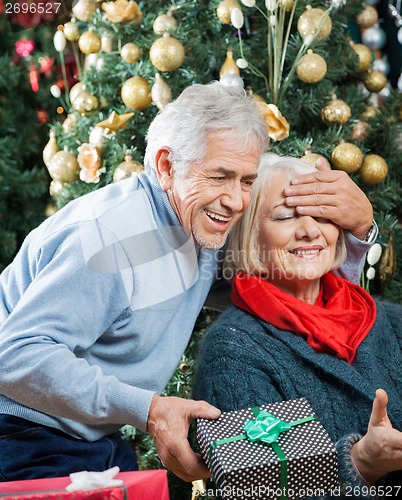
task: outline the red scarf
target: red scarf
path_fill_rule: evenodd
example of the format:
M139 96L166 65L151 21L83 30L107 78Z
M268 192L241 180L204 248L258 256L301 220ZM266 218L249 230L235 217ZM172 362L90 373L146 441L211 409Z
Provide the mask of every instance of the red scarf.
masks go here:
M373 298L364 289L341 278L331 273L324 275L321 280L321 289L317 302L313 305L300 300L281 290L264 279L240 273L233 281L231 299L236 306L280 329L293 332L306 338L307 343L313 347L316 351L334 354L352 364L358 347L370 331L376 319L376 307Z

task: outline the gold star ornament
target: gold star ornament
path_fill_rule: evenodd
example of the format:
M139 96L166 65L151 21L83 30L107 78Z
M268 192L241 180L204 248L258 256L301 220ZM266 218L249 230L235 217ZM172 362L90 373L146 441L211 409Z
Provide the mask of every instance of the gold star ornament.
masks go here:
M135 114L132 112L120 115L114 111L113 111L107 119L96 124L98 126L107 129L107 134L110 131L116 132L118 130Z

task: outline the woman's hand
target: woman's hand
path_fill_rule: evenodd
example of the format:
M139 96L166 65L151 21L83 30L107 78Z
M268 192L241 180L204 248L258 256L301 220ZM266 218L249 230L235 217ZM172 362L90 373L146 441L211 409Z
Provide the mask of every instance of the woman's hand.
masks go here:
M372 411L366 435L352 447L352 457L359 472L368 483L372 484L389 472L397 470L402 470L402 432L394 429L387 415L387 409L388 397L386 393L383 389L378 389L373 404Z

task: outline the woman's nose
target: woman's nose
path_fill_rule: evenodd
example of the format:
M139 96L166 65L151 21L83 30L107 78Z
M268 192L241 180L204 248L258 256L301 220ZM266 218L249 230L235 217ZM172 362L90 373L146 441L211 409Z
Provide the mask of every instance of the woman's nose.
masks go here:
M320 236L321 232L319 223L312 217L308 216L299 217L298 226L296 232L296 237L299 239L307 239L312 240Z

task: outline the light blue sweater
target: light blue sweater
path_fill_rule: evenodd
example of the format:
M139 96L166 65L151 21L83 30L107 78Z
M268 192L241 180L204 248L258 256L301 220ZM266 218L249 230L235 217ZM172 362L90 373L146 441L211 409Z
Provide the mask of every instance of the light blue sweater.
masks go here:
M154 394L162 391L173 373L190 337L198 314L203 305L216 273L221 252L198 248L185 234L165 194L154 175L141 175L107 186L72 202L47 220L27 237L14 261L0 277L0 412L13 415L62 430L71 435L92 441L111 433L127 423L145 431L150 403ZM369 246L352 238L345 269L349 279L356 280L362 256Z
M72 202L46 221L28 236L14 261L0 276L0 413L7 413L62 430L74 436L93 441L115 431L126 423L145 430L150 403L154 392L161 393L173 373L191 335L195 321L214 279L218 252L199 248L187 237L156 178L142 175L108 186Z

